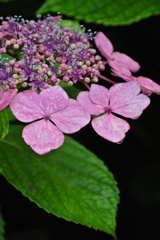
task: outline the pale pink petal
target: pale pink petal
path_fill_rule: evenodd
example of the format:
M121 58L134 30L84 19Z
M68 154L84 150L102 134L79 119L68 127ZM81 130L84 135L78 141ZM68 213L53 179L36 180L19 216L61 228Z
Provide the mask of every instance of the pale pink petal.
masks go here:
M140 67L139 63L135 61L131 58L125 54L118 52L114 52L112 55L112 59L114 62L116 64L123 67L127 68L132 71L135 72L139 70L140 68Z
M111 87L109 91L110 99L110 105L112 109L112 110L128 105L135 97L136 96L140 93L140 87L137 81L128 81L130 82L120 83L116 84Z
M127 104L121 107L115 108L114 107L113 112L114 112L121 115L125 117L132 118L134 119L140 116L145 108L149 105L150 101L150 100L147 96L143 94L140 94L134 98L127 106Z
M152 93L152 91L147 89L148 88L146 88L142 86L141 85L141 90L145 95L150 96Z
M94 84L92 84L90 90L89 94L90 98L93 103L98 104L104 107L108 106L109 96L109 90L105 87L100 85Z
M94 40L97 47L101 53L105 58L109 58L113 52L113 46L109 39L101 32L98 32L96 35Z
M64 136L62 132L52 123L48 120L43 119L29 124L23 129L22 136L27 144L31 146L31 147L35 152L39 154L43 154L47 153L51 150L59 148L63 143L64 141Z
M41 104L41 102L39 94L34 91L30 90L25 90L27 91L20 92L16 95L10 104L10 107L13 113L16 117L19 120L23 122L30 122L40 118L44 117L45 115L43 108L43 107Z
M148 94L149 93L151 94L152 92L160 94L160 85L159 85L152 80L146 77L140 76L138 78L137 76L138 83L139 83L142 88L143 86L142 90L143 92Z
M104 114L104 115L93 119L92 122L92 126L97 133L98 134L102 137L112 142L120 142L125 136L125 134L130 128L129 124L124 120L117 117L111 114Z
M0 99L0 110L1 110L7 107L13 99L17 93L15 90L11 89L10 89L5 92L3 94Z
M69 99L69 103L68 107L61 111L54 113L50 116L50 118L62 132L67 133L73 133L79 131L80 129L88 124L90 120L90 114L82 108L80 104L75 100L71 99Z
M40 97L44 108L47 115L49 115L55 112L62 111L60 110L67 108L69 99L67 93L59 86L52 86L52 87L45 89L40 93Z
M100 106L102 105L97 105L91 101L90 97L89 96L89 92L87 91L82 91L84 92L80 92L77 97L77 100L83 108L91 114L94 115L99 115L105 111L104 107Z
M110 60L109 59L108 63L111 67L113 72L116 72L114 73L118 75L116 76L122 77L120 76L125 76L130 77L132 75L129 69L126 68L122 66L117 65L114 61Z
M3 89L0 85L0 101L3 95Z
M110 69L112 70L111 74L114 76L119 77L126 81L130 81L135 79L134 78L130 71L127 69L128 71L127 75L122 74L122 72L114 70L115 69Z

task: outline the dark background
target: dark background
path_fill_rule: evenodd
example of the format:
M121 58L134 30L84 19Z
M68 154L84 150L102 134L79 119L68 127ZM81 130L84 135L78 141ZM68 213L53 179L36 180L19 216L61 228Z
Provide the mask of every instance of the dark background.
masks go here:
M114 175L120 190L121 203L119 204L117 218L117 232L118 240L150 240L159 239L160 213L160 113L160 96L152 93L151 100L151 104L144 112L138 120L127 120L131 126L131 130L128 133L123 143L119 145L111 143L97 135L89 125L73 136L105 162ZM98 231L60 219L46 212L33 203L8 183L3 176L0 176L0 205L6 224L6 240L59 240L64 239L64 236L72 240L76 239L109 240L114 238L102 232ZM89 24L81 21L87 28L96 31L103 31L112 42L116 51L123 52L130 56L141 64L141 69L137 76L140 75L148 77L160 84L160 62L159 58L160 54L160 39L159 35L160 23L160 16L154 16L128 26L110 27L104 27L103 25ZM35 19L35 12L41 5L44 1L36 0L16 0L6 4L0 2L0 16L7 17L5 16L21 15L26 19ZM102 80L100 83L105 84ZM111 86L108 83L107 87Z

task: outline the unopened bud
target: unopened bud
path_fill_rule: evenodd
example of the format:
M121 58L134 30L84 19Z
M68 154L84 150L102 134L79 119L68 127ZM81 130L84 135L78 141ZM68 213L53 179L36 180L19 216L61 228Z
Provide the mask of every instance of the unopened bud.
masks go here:
M90 82L90 78L86 77L85 76L84 80L87 84L88 83Z
M69 86L73 86L73 82L71 81L69 81L68 84Z
M14 44L13 47L15 49L19 49L19 44Z

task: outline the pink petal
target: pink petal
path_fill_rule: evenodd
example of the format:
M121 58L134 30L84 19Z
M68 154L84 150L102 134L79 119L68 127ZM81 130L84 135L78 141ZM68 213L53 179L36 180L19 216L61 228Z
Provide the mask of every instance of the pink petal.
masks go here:
M48 120L43 119L32 123L28 125L23 129L22 136L27 144L31 146L31 147L35 152L39 154L43 154L47 153L51 150L59 148L63 143L64 141L64 136L62 132L53 124Z
M118 52L114 52L112 55L112 59L115 63L116 64L123 67L127 68L132 71L135 72L139 70L140 68L140 67L139 63L135 61L131 58L125 54Z
M30 90L26 90L26 91L21 92L16 95L10 104L10 107L13 113L16 117L19 120L23 122L30 122L40 118L44 117L45 115L39 94L34 91Z
M130 81L135 79L134 78L130 71L131 70L126 69L125 71L125 75L123 70L123 74L121 70L123 68L119 68L119 69L117 72L116 70L112 68L111 70L112 70L111 74L114 76L119 77L126 81Z
M58 112L51 115L50 118L62 132L67 133L73 133L78 131L83 127L89 123L90 119L90 114L84 110L76 100L70 99L69 98L69 103L68 107L63 110Z
M150 101L150 100L147 96L143 94L140 94L134 98L128 105L125 105L116 109L113 110L113 112L114 112L121 115L125 117L132 118L134 119L140 116L145 108L149 105Z
M160 85L159 85L150 79L146 77L140 76L138 77L137 78L137 79L141 87L143 87L142 92L143 90L143 92L148 94L149 93L151 94L152 92L157 93L159 94L160 92Z
M40 97L44 108L47 115L49 115L55 112L62 111L60 110L67 108L69 99L67 93L59 86L52 86L52 87L45 89L40 93Z
M77 101L79 102L82 107L83 108L89 113L93 115L98 115L104 112L105 111L104 107L100 106L102 105L97 105L91 101L89 94L89 92L87 91L82 91L84 92L80 92L77 97Z
M114 61L110 60L109 59L108 63L111 67L113 72L115 72L115 75L117 72L117 76L122 77L120 76L125 76L130 77L132 75L129 69L126 68L122 66L117 65Z
M131 81L123 83L119 83L112 86L109 91L110 99L110 105L113 111L116 109L130 104L131 101L139 94L140 90L141 90L139 85L137 81L133 80L135 81Z
M3 89L0 85L0 101L3 95Z
M15 90L11 89L7 90L7 91L2 94L4 95L1 95L0 102L0 110L1 110L8 106L13 99L17 93ZM0 95L2 93L1 91ZM2 92L2 89L1 90Z
M108 106L109 96L109 90L105 87L100 85L94 84L92 84L90 90L89 94L90 98L93 103L98 104L104 107Z
M96 35L94 41L95 39L95 43L97 47L101 53L105 58L109 58L113 52L114 48L113 50L113 46L109 39L101 32L98 32Z
M122 140L125 136L125 134L130 128L129 124L124 120L117 117L111 114L104 114L104 115L93 119L92 122L92 126L97 133L98 134L102 137L112 142L118 142Z

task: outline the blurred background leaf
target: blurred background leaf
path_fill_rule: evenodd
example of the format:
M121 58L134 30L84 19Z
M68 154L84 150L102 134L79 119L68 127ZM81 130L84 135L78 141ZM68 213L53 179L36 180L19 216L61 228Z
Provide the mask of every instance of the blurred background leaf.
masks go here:
M126 0L82 0L77 1L73 0L46 0L44 4L38 9L37 14L45 13L50 12L61 12L61 13L79 20L85 20L83 21L107 25L114 25L112 26L130 24L151 16L160 14L160 2L156 0Z

